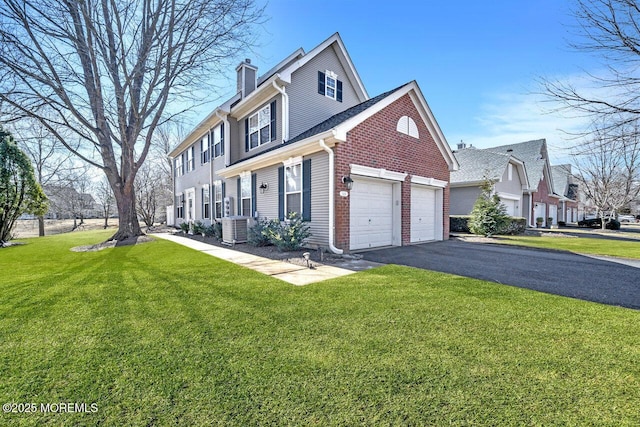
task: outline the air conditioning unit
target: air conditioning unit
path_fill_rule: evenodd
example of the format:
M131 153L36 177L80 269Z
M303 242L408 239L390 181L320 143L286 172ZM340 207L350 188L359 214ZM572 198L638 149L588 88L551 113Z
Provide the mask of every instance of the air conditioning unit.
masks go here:
M248 219L245 217L226 217L222 219L222 234L223 242L230 243L242 243L247 242L248 236Z
M225 197L223 200L223 217L229 217L233 216L234 213L233 208L234 204L233 201L233 197Z

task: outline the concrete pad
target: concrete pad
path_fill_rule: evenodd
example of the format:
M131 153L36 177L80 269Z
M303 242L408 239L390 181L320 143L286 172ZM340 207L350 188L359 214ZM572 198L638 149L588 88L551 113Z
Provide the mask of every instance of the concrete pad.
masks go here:
M254 270L264 274L298 286L305 285L322 281L355 273L355 271L328 265L317 265L312 269L290 263L257 256L227 248L223 248L194 240L186 237L165 233L151 234L156 237L171 241L201 252Z

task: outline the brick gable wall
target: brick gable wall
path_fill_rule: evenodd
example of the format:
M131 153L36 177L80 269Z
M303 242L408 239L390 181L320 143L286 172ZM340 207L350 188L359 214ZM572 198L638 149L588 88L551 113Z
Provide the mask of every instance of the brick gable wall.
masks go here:
M409 95L407 94L364 121L347 133L347 142L338 144L335 148L335 193L336 246L348 250L350 231L349 224L350 202L349 197L340 197L339 192L346 189L341 182L342 177L350 174L350 165L355 164L409 174L402 184L402 219L401 232L403 245L410 243L411 175L434 178L449 182L450 176L448 166L433 138L429 132ZM411 117L418 127L419 140L396 130L398 120L405 115ZM443 222L444 238L449 239L449 186L443 190L444 207Z

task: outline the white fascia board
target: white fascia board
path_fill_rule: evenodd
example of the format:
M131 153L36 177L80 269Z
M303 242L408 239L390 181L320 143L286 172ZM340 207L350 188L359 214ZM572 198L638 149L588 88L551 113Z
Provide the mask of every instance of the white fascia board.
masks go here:
M502 192L498 192L496 193L501 199L514 200L519 200L523 197L522 196L521 194L515 194Z
M383 168L375 168L354 164L350 164L350 174L360 176L378 178L396 181L404 181L408 174L404 173L396 172L387 170Z
M252 92L231 109L230 115L235 118L239 119L259 107L274 96L280 93L280 92L276 90L272 83L280 81L279 82L283 83L279 74L275 74L267 80L258 88Z
M348 132L368 118L379 112L408 93L412 101L416 107L425 125L432 136L449 167L449 171L455 171L459 169L459 164L452 151L424 98L416 82L412 81L369 108L337 126L336 125L337 138L345 140Z
M299 157L315 153L323 150L319 143L320 139L324 139L327 146L333 147L337 141L333 137L333 133L329 131L322 134L319 134L301 141L296 142L286 149L270 151L258 156L216 171L216 174L225 178L230 178L236 176L245 171L251 171L256 170L276 164L281 164L291 158Z
M345 47L339 34L336 32L323 42L314 48L301 58L285 69L280 72L281 78L285 81L290 82L292 74L307 63L316 56L334 43L336 42L338 55L345 69L349 73L349 78L357 92L361 101L363 102L370 99Z
M203 136L204 132L208 132L212 128L218 125L223 120L218 116L218 112L222 115L228 114L230 109L230 105L239 98L240 94L236 94L230 99L216 108L197 125L194 128L168 155L169 157L173 159L188 147L194 143Z
M414 174L411 178L411 182L417 184L425 185L433 187L444 188L448 185L447 181L440 180L433 178L424 177L415 175Z

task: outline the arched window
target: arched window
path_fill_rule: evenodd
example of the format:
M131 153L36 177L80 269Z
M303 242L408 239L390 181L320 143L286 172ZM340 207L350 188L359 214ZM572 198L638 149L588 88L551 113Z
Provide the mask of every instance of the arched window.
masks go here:
M407 116L402 116L399 120L397 124L397 131L406 134L415 138L419 138L419 135L417 126L413 119Z

